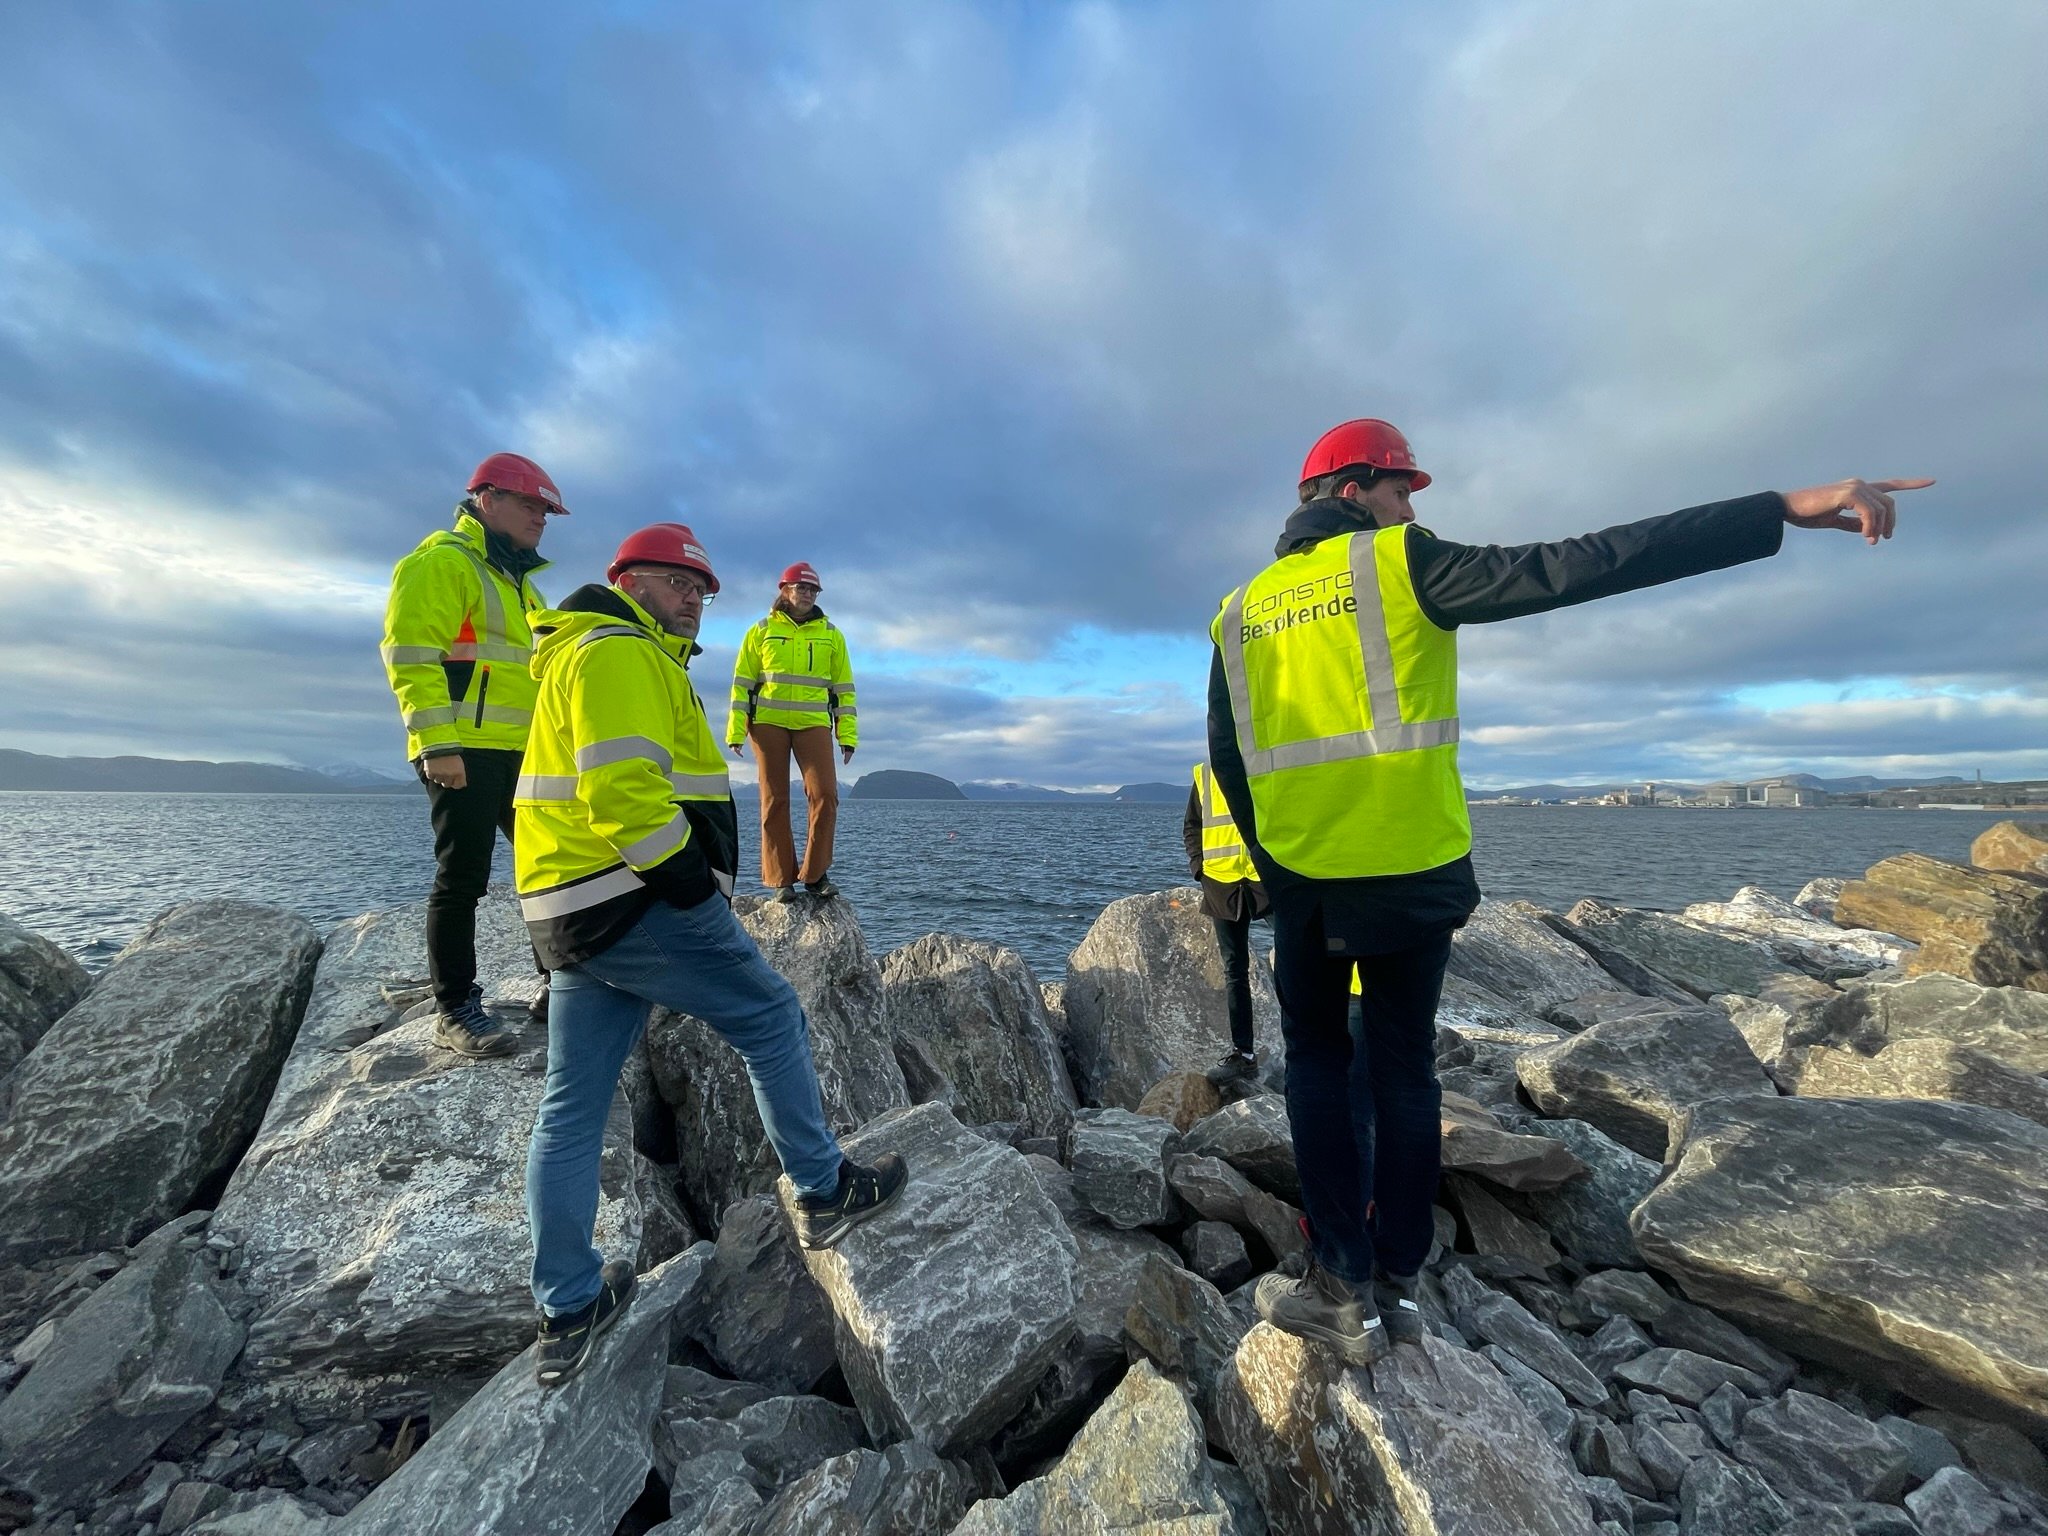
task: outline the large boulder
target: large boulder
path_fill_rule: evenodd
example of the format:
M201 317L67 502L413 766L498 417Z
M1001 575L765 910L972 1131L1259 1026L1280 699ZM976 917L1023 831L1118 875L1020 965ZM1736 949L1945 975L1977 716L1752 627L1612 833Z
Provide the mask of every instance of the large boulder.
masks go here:
M688 1330L721 1369L740 1379L762 1384L784 1394L809 1392L836 1364L832 1310L809 1273L788 1222L772 1196L754 1196L728 1207L700 1301Z
M1634 1213L1636 1244L1651 1265L1677 1278L1689 1296L1808 1356L1937 1402L2007 1420L2040 1433L2048 1429L2048 1312L2039 1304L2048 1282L2048 1130L2008 1113L1971 1106L1913 1101L1738 1097L1703 1104L1692 1112L1672 1170Z
M2048 822L2003 821L1981 833L1972 843L1969 860L1973 866L1985 870L2048 877Z
M12 1110L0 1127L0 1261L18 1263L129 1242L187 1208L197 1194L230 1169L257 1125L300 1022L321 941L306 921L279 908L207 899L162 914L117 956L86 999L64 1015L11 1077Z
M66 950L0 914L0 1079L4 1077L60 1017L83 997L91 986L91 976Z
M1627 955L1701 1001L1722 993L1754 995L1771 981L1792 971L1767 945L1665 914L1622 907L1585 899L1572 908L1566 919L1578 930Z
M1505 1189L1520 1191L1555 1189L1587 1173L1587 1167L1561 1140L1506 1130L1489 1110L1456 1092L1445 1091L1440 1112L1442 1168L1477 1175Z
M1682 915L1687 922L1742 935L1763 943L1786 964L1819 978L1855 975L1900 964L1918 946L1895 935L1839 927L1777 897L1759 886L1744 886L1727 902L1699 903L1686 907Z
M1586 1175L1552 1188L1527 1193L1523 1203L1563 1251L1585 1265L1634 1266L1641 1263L1629 1224L1631 1213L1661 1176L1661 1164L1632 1151L1587 1122L1575 1119L1547 1120L1531 1116L1525 1121L1527 1131L1561 1142L1587 1170Z
M1744 1040L1719 1008L1704 1006L1677 1013L1609 1019L1559 1043L1526 1053L1518 1062L1520 1081L1532 1100L1549 1116L1585 1120L1633 1151L1662 1161L1677 1121L1689 1107L1723 1095L1775 1096L1777 1091Z
M1447 974L1534 1014L1590 993L1612 990L1616 980L1581 947L1557 932L1545 919L1553 915L1529 903L1484 901L1454 936Z
M1295 1161L1285 1100L1280 1095L1259 1093L1229 1105L1197 1122L1182 1140L1177 1150L1188 1155L1214 1157L1232 1166L1256 1184L1284 1200L1298 1204L1301 1198L1300 1175Z
M2036 991L2048 990L2048 881L1960 865L1916 853L1905 853L1883 860L1845 887L1835 907L1834 920L1843 926L1877 929L1916 941L1921 948L1906 961L1908 973L1946 972L1989 986L2024 986Z
M257 1308L239 1377L287 1401L307 1421L415 1406L417 1383L491 1373L529 1341L534 1323L524 1191L528 1143L544 1080L544 1030L528 1021L522 1000L502 1015L522 1046L519 1056L475 1063L434 1045L430 1017L398 1022L424 956L424 904L354 918L334 931L320 963L303 1027L260 1131L224 1192L215 1221L244 1240L242 1280ZM642 1219L629 1109L620 1094L607 1124L595 1241L608 1255L637 1259ZM513 901L501 892L478 907L479 978L488 997L517 997L536 985L530 946Z
M1183 888L1122 898L1106 907L1070 958L1063 994L1068 1048L1084 1103L1133 1110L1153 1083L1175 1070L1200 1070L1216 1059L1230 1041L1221 957L1210 920L1201 914L1199 889ZM1282 1059L1278 1006L1268 966L1255 954L1251 977L1256 1043L1271 1064Z
M1118 1109L1081 1110L1073 1126L1070 1158L1074 1192L1083 1205L1120 1229L1163 1224L1171 1220L1175 1210L1174 1197L1167 1178L1166 1159L1181 1138L1170 1121Z
M897 1040L914 1039L953 1086L955 1114L966 1123L1014 1122L1026 1136L1058 1137L1066 1131L1076 1104L1073 1086L1046 1013L1038 982L1021 955L1011 949L951 934L928 934L888 954L881 964L888 1028Z
M0 1479L60 1507L79 1507L102 1494L143 1464L178 1429L212 1402L228 1367L241 1347L245 1331L229 1310L232 1300L203 1244L206 1212L174 1219L140 1244L131 1262L62 1320L26 1377L0 1403Z
M1806 1052L1796 1079L1796 1091L1804 1096L1832 1098L1903 1098L1958 1101L2006 1110L2048 1127L2048 1079L2019 1070L1981 1052L1943 1039L1909 1038L1892 1042L1870 1057L1850 1050L1815 1047Z
M1595 1536L1596 1524L1574 1467L1496 1369L1483 1358L1434 1338L1399 1347L1370 1370L1340 1370L1332 1353L1262 1324L1245 1337L1219 1387L1223 1434L1277 1531L1360 1536Z
M870 955L849 901L779 903L743 898L734 904L742 925L767 959L794 987L809 1021L811 1050L828 1121L836 1131L848 1131L912 1101L891 1042L881 969ZM648 1055L661 1093L675 1111L682 1184L699 1230L715 1231L726 1205L747 1195L772 1192L779 1169L763 1130L743 1060L709 1025L693 1017L657 1009L648 1026Z
M910 1178L895 1207L857 1228L831 1249L805 1252L805 1263L834 1309L839 1360L853 1398L877 1444L911 1437L947 1456L986 1441L1021 1408L1075 1326L1078 1256L1066 1222L1019 1152L965 1130L940 1104L926 1104L884 1116L847 1141L845 1150L858 1162L892 1151L907 1162ZM779 1187L786 1209L796 1197L786 1178Z
M977 1497L973 1478L962 1464L940 1458L926 1444L894 1444L881 1451L861 1449L825 1461L785 1488L753 1524L727 1528L734 1536L817 1536L937 1536L952 1529ZM666 1523L648 1536L713 1536L702 1524L672 1531Z
M1988 987L1948 975L1926 975L1903 981L1852 986L1823 1004L1800 1009L1785 1025L1785 1066L1797 1075L1800 1051L1826 1045L1873 1056L1893 1042L1906 1039L1939 1039L1989 1055L2024 1073L2048 1076L2048 1001L2040 993L2015 987Z
M643 1276L636 1294L581 1371L557 1389L542 1389L535 1380L532 1349L510 1361L402 1466L350 1512L335 1536L466 1536L479 1531L547 1532L552 1536L608 1536L644 1488L653 1458L652 1428L664 1394L670 1328L693 1304L712 1250L701 1243Z

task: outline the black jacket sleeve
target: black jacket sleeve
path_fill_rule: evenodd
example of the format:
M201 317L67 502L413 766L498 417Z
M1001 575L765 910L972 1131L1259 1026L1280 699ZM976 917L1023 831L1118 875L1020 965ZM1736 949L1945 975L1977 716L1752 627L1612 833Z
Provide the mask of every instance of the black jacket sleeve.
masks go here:
M1202 846L1203 816L1198 789L1191 786L1182 828L1184 845L1191 872L1199 873L1202 860Z
M1511 546L1474 546L1438 539L1411 527L1407 549L1418 598L1425 615L1440 627L1493 622L1539 613L1684 578L1776 554L1783 539L1785 502L1776 492L1768 492L1728 501L1707 504L1557 542Z

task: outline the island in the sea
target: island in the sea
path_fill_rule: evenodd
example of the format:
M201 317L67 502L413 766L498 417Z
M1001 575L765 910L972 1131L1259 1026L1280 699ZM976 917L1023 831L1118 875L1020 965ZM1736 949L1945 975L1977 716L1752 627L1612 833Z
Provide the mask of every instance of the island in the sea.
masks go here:
M850 799L966 800L966 796L958 784L934 774L905 770L876 770L858 778L846 793Z

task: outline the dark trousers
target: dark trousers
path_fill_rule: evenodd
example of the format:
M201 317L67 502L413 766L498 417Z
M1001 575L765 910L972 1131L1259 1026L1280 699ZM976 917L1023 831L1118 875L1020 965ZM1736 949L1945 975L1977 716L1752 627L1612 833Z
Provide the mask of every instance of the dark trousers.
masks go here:
M1435 1069L1435 1015L1451 944L1450 933L1391 954L1352 957L1329 954L1319 918L1291 926L1275 915L1276 975L1286 1046L1286 1101L1315 1258L1354 1287L1371 1281L1375 1259L1389 1273L1408 1275L1419 1271L1433 1239L1432 1210L1440 1173L1440 1090ZM1354 1023L1349 986L1354 963L1362 974L1362 1007Z
M1234 1048L1242 1054L1253 1054L1255 1044L1250 979L1249 934L1251 919L1248 914L1239 920L1212 918L1223 969L1229 1029Z
M426 942L434 997L444 1010L465 1002L476 979L475 909L487 889L498 832L511 842L514 824L513 793L524 755L517 751L465 748L463 754L468 783L461 789L449 789L426 780L437 870L427 903Z

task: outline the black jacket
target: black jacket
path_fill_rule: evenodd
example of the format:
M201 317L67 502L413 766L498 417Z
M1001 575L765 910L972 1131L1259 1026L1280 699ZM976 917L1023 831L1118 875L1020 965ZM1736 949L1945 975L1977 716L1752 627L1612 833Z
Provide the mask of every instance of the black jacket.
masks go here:
M1785 502L1771 491L1679 511L1557 542L1511 546L1458 544L1409 526L1407 549L1419 603L1429 620L1446 629L1540 613L1774 555L1783 540ZM1326 949L1333 954L1379 954L1408 948L1464 923L1481 897L1469 856L1418 874L1314 881L1274 863L1257 841L1256 816L1243 764L1221 653L1213 655L1209 684L1208 733L1211 768L1271 896L1278 922L1318 926ZM1351 503L1333 499L1308 502L1293 512L1275 549L1278 557L1368 525Z
M1183 839L1191 874L1198 878L1202 891L1203 914L1217 921L1244 923L1266 915L1271 907L1263 886L1258 880L1218 881L1203 874L1202 838L1204 814L1198 791L1192 785L1183 823Z

